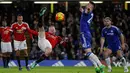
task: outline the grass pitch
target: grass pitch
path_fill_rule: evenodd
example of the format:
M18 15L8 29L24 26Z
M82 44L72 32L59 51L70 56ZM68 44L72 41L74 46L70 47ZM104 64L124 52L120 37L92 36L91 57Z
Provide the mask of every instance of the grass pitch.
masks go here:
M24 66L22 71L19 71L17 67L6 68L0 67L0 73L95 73L95 71L94 67L37 67L33 69L32 69L29 71L28 72ZM113 67L113 71L110 73L124 73L123 67ZM107 68L104 69L105 73L109 73L107 72ZM130 66L129 69L130 71Z

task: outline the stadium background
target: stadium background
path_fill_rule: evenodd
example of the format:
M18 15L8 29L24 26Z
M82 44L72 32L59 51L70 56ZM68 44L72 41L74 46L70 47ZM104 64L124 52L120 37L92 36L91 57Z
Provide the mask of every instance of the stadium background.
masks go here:
M84 54L82 50L82 48L79 41L79 27L80 13L79 9L80 5L84 6L86 4L80 4L79 1L58 1L58 3L56 4L35 4L34 1L20 0L13 0L12 3L13 4L0 4L0 22L5 19L8 23L8 27L9 26L14 22L16 21L16 17L18 14L22 14L24 18L24 21L28 23L31 29L37 30L38 18L38 13L41 8L42 7L46 6L48 9L45 15L45 26L46 31L48 30L48 26L53 25L55 26L57 30L56 35L59 35L66 39L66 41L62 46L60 45L57 46L52 54L48 59L51 60L84 60ZM123 0L104 0L103 3L100 3L96 4L96 7L94 11L94 18L92 23L92 27L93 41L92 45L93 49L93 52L97 54L98 56L99 52L100 42L100 37L101 31L104 26L102 20L104 17L109 16L113 19L113 24L121 29L121 30L124 34L126 38L126 40L125 41L128 46L130 46L130 37L129 39L130 33L130 13L129 15L130 9L130 5ZM30 60L34 60L38 58L41 52L38 48L37 45L37 37L34 37L35 41L32 42L27 33L27 39L29 56ZM65 21L61 22L56 22L55 19L55 14L58 12L63 12L65 15ZM12 60L15 60L15 54L13 51L11 58L12 56ZM129 49L129 47L128 50L125 54L127 57ZM101 60L103 60L103 56L99 56ZM23 59L22 56L21 59Z

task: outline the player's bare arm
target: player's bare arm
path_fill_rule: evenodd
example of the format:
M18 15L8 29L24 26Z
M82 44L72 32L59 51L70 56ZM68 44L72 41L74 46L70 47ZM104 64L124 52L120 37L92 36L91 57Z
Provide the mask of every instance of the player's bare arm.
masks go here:
M100 42L101 46L100 49L100 53L101 55L103 51L104 41L105 43L105 38L103 37L102 36Z
M84 10L81 6L80 9L81 14Z
M122 35L121 33L120 38L121 42L121 46L124 51L125 48L124 37L123 33Z

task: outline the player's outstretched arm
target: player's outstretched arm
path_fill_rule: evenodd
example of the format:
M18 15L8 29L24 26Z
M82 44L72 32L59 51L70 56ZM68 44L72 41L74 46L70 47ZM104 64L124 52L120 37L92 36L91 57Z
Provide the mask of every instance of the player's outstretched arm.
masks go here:
M29 28L27 29L29 33L34 35L37 36L38 36L38 32Z

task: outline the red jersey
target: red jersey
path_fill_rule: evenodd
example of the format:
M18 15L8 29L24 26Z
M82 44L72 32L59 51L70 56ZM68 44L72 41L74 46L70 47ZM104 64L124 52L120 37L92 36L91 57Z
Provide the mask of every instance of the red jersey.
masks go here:
M14 40L21 41L27 40L26 39L25 35L24 35L26 31L29 27L30 26L26 23L24 22L21 23L23 24L19 24L16 22L17 23L13 23L11 27L13 31L14 36ZM30 36L32 39L31 33Z
M2 37L1 41L6 42L11 42L11 33L12 31L10 27L1 27L0 29L1 39Z
M59 42L60 44L61 39L62 41L61 37L54 35L49 32L45 32L46 38L46 40L47 38L50 43L51 43L53 49Z
M46 38L51 44L53 49L62 39L60 36L58 36L54 35L48 32L45 32ZM38 36L38 32L37 32L33 30L29 29L28 31L32 34Z

